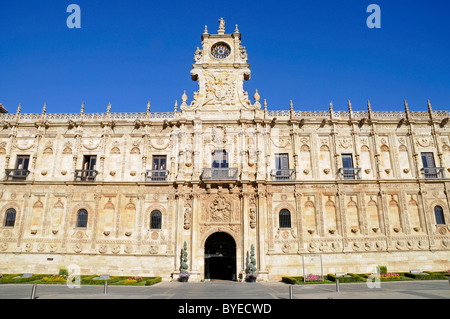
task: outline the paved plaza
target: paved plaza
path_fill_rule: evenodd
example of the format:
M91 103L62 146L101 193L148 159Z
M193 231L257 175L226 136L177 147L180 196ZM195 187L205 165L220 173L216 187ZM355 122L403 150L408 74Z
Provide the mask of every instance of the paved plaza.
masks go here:
M36 285L35 296L39 299L187 299L245 300L252 299L313 299L450 299L450 286L449 281L441 280L432 281L392 282L382 282L379 288L368 288L367 283L347 283L339 285L339 292L335 284L290 285L282 282L244 283L235 282L215 281L200 283L161 282L152 286L117 286L111 285L107 287L105 294L105 286L82 286L78 288L69 288L65 285ZM30 299L33 285L29 284L2 284L0 288L0 299ZM290 290L292 286L292 295Z

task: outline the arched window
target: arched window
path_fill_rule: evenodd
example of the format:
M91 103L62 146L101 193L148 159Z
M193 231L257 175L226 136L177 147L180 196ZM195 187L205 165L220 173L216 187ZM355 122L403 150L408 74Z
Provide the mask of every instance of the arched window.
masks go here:
M435 216L436 222L436 224L445 224L444 215L443 210L441 206L435 206L434 209Z
M15 223L16 213L15 209L11 208L10 208L6 211L5 215L4 224L5 227L13 227Z
M282 228L290 228L291 226L291 218L289 210L285 209L282 209L279 214L279 227Z
M82 228L86 228L87 227L88 213L85 209L80 209L77 214L77 220L76 227Z
M152 212L150 216L150 228L153 229L161 229L161 212L157 210L156 210Z

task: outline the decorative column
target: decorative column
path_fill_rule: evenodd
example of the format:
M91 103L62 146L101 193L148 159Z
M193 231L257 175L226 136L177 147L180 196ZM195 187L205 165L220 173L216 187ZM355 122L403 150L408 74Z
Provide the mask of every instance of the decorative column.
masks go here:
M304 245L303 223L302 222L302 193L300 187L297 185L295 185L294 195L295 197L295 210L297 225L296 224L297 229L298 243L298 248L297 253L300 254L305 252Z
M64 216L60 217L64 220L63 225L63 234L62 238L63 238L61 245L61 253L63 253L67 251L67 241L69 237L68 232L69 234L69 228L74 227L71 223L72 202L74 194L72 185L71 187L70 185L68 190L67 188L66 195L66 203Z
M241 237L240 239L242 244L241 247L241 264L240 270L237 265L236 271L238 272L238 278L245 279L246 269L245 260L246 262L246 252L249 251L250 243L254 237L256 222L256 209L254 209L253 216L251 214L250 209L252 209L249 204L249 200L250 194L248 193L247 184L243 184L239 195L240 199L241 217L240 215L241 225Z
M257 241L255 246L257 247L257 258L258 262L257 265L258 269L258 273L261 274L263 279L267 280L268 271L267 271L265 263L265 248L266 244L265 235L265 224L268 219L267 204L267 191L264 186L258 184L257 197L257 208L258 206L257 215Z
M200 281L202 275L200 272L200 264L203 264L204 258L204 247L201 246L200 227L199 228L200 220L201 207L200 194L200 189L198 185L194 185L192 194L193 198L192 203L192 220L190 236L191 248L191 257L190 261L191 265L191 272L194 281ZM184 214L181 211L180 214Z

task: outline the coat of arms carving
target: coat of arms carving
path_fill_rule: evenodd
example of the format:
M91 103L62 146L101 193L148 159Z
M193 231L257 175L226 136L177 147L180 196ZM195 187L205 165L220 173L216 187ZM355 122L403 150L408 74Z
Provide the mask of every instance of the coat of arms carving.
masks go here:
M216 197L209 205L209 218L211 221L220 222L230 221L231 211L231 205L225 198L221 197Z

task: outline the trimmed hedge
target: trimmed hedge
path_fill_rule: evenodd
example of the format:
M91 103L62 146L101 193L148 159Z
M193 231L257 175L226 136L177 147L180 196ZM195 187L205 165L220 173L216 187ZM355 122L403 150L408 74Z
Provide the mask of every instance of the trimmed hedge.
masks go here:
M7 275L3 275L0 279L0 283L4 284L19 283L24 283L31 282L35 281L40 280L46 276L48 275L38 274L40 275L33 275L29 277L21 278L14 278L16 277L24 275L22 274L5 274Z
M81 284L90 285L104 285L105 282L108 282L108 284L112 284L128 278L128 276L112 276L108 279L94 279L100 276L98 275L92 275L90 276L81 276Z
M153 285L162 281L162 277L142 277L142 281L135 284L131 283L127 283L126 280L130 278L129 276L112 276L108 279L93 279L99 277L99 275L81 275L81 285L104 285L106 280L109 284L128 285L126 284L137 285ZM55 284L57 283L62 284L66 283L66 280L60 281L53 280L47 281L42 280L46 277L50 279L54 279L52 275L44 274L39 274L33 275L29 277L23 278L15 278L24 275L22 274L4 274L0 276L0 284L13 284L30 283L34 282L46 284Z
M423 272L428 274L427 275L423 274L419 274L407 272L407 273L403 274L407 277L415 279L426 280L434 280L439 279L443 280L448 279L442 274L444 273L434 272Z
M338 280L339 278L339 282L342 283L359 282L363 281L361 277L355 274L349 273L348 272L348 277L344 277L338 276L332 274L328 274L327 277L328 280L333 281L335 282L337 278Z
M145 285L147 286L152 285L158 283L162 281L162 278L160 277L151 277L145 280Z
M282 281L291 284L299 284L304 283L304 279L303 276L289 276L285 277L282 277Z

